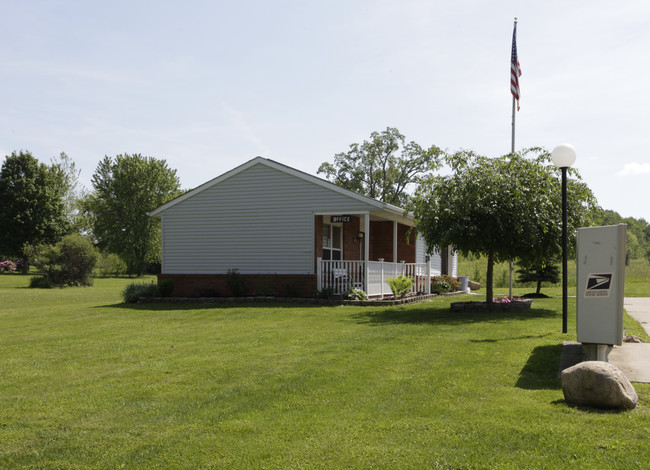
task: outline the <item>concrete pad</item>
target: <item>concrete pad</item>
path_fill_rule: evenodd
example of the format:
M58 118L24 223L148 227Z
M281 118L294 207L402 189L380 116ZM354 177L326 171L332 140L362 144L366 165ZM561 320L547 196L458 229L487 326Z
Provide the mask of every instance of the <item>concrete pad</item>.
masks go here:
M624 343L620 346L615 345L609 356L609 362L619 368L630 382L645 383L650 383L650 343ZM581 362L587 360L582 343L570 341L565 341L563 345L558 376L559 379L563 370Z
M646 383L650 383L650 343L624 343L620 346L615 345L609 356L609 362L619 368L631 382Z
M650 383L650 343L624 343L620 346L615 345L609 356L609 362L619 368L630 382L645 383ZM625 297L624 302L624 307L628 314L642 325L646 332L650 335L650 298L637 298ZM581 343L566 341L563 345L559 371L559 375L564 369L586 360L586 355Z

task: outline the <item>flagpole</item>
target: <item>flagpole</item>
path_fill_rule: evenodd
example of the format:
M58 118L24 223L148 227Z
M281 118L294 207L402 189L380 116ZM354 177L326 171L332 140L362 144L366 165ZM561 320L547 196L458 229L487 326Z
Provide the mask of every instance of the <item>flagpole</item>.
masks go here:
M511 153L514 154L515 152L515 119L516 113L515 109L516 103L514 96L513 95L512 102L512 115L511 136Z
M518 77L521 73L518 62L518 59L516 49L516 39L517 17L514 18L513 37L513 45L511 59L511 80L512 102L512 113L511 136L511 154L515 154L515 121L516 111L515 106L519 99L519 92ZM516 81L516 95L513 89L513 80L512 82L513 74Z
M516 112L515 108L516 100L514 94L512 97L512 112L511 135L511 154L515 154L515 120ZM514 262L510 261L509 272L509 297L512 301L513 295L513 263ZM514 25L514 31L516 31L517 19L515 16Z
M513 95L512 100L512 115L511 138L511 154L515 154L515 115L516 117L515 110L515 98ZM509 269L509 297L512 301L513 297L513 262L511 259ZM516 19L515 22L516 25Z

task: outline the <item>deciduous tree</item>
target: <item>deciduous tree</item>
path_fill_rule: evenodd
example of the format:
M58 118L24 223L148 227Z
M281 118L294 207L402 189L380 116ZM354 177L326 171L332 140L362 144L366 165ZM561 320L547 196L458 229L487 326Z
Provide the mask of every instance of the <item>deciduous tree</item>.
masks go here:
M75 162L66 153L62 152L51 160L51 168L55 178L58 192L62 194L65 216L73 232L81 233L88 230L87 222L80 210L80 204L86 192L83 184L79 181L79 177L81 170L77 169Z
M160 261L160 219L148 217L147 213L180 194L180 184L175 170L168 168L166 161L134 154L123 154L113 158L106 156L99 164L92 178L93 191L84 201L83 206L91 221L93 234L100 248L108 252L119 254L127 263L129 272L139 275L143 274L148 263Z
M397 129L389 127L381 133L373 132L368 140L360 144L356 143L350 145L350 150L335 155L333 163L325 162L320 165L317 173L322 174L330 181L346 189L404 208L410 200L409 187L418 182L419 178L439 168L442 152L438 147L432 146L426 150L414 142L406 142L404 137Z
M453 172L446 176L431 176L418 187L415 213L418 227L430 250L451 245L464 255L471 253L485 255L488 260L486 281L487 301L493 302L493 268L496 261L520 260L526 263L536 264L551 258L561 251L561 194L558 171L551 163L549 152L537 148L499 158L489 158L465 151L448 156L444 159ZM572 168L568 184L569 231L573 234L578 227L591 225L598 210L595 198L576 170Z
M57 242L70 228L66 219L62 191L58 183L56 170L37 161L29 151L21 151L6 157L0 172L0 239L0 252L6 255L20 257L23 261L22 265L25 273L29 268L29 258L24 248L28 245L49 244Z

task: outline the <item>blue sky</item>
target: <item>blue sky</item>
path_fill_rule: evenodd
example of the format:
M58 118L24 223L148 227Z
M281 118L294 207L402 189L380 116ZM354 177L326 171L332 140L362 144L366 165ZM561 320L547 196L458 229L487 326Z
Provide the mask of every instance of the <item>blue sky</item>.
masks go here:
M0 5L3 39L0 43L0 157L25 148L45 163L64 150L76 163L86 186L102 157L133 152L164 159L178 172L183 188L192 188L260 154L315 175L319 164L389 126L398 128L410 140L451 150L466 148L491 157L510 151L511 97L509 90L509 65L513 18L518 17L518 47L521 66L521 109L516 118L516 149L539 145L550 149L566 141L578 149L576 166L604 208L650 221L650 157L650 4L647 0L605 1L355 1L141 1L3 0Z

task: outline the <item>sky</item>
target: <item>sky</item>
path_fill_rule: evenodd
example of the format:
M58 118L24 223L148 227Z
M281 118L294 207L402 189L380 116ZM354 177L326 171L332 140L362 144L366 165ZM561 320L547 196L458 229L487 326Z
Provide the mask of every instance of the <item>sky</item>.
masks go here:
M0 0L0 158L24 148L45 164L64 151L81 171L80 180L88 189L100 159L134 152L164 160L177 171L183 189L193 188L259 155L315 175L320 164L390 126L399 129L407 140L452 151L468 149L493 158L511 152L512 96L510 92L510 56L514 18L518 18L517 43L520 66L521 109L516 114L515 150L538 146L551 150L561 143L570 143L578 150L575 166L603 208L650 222L650 3L646 0L449 1L427 0L272 0L205 1L83 0Z

